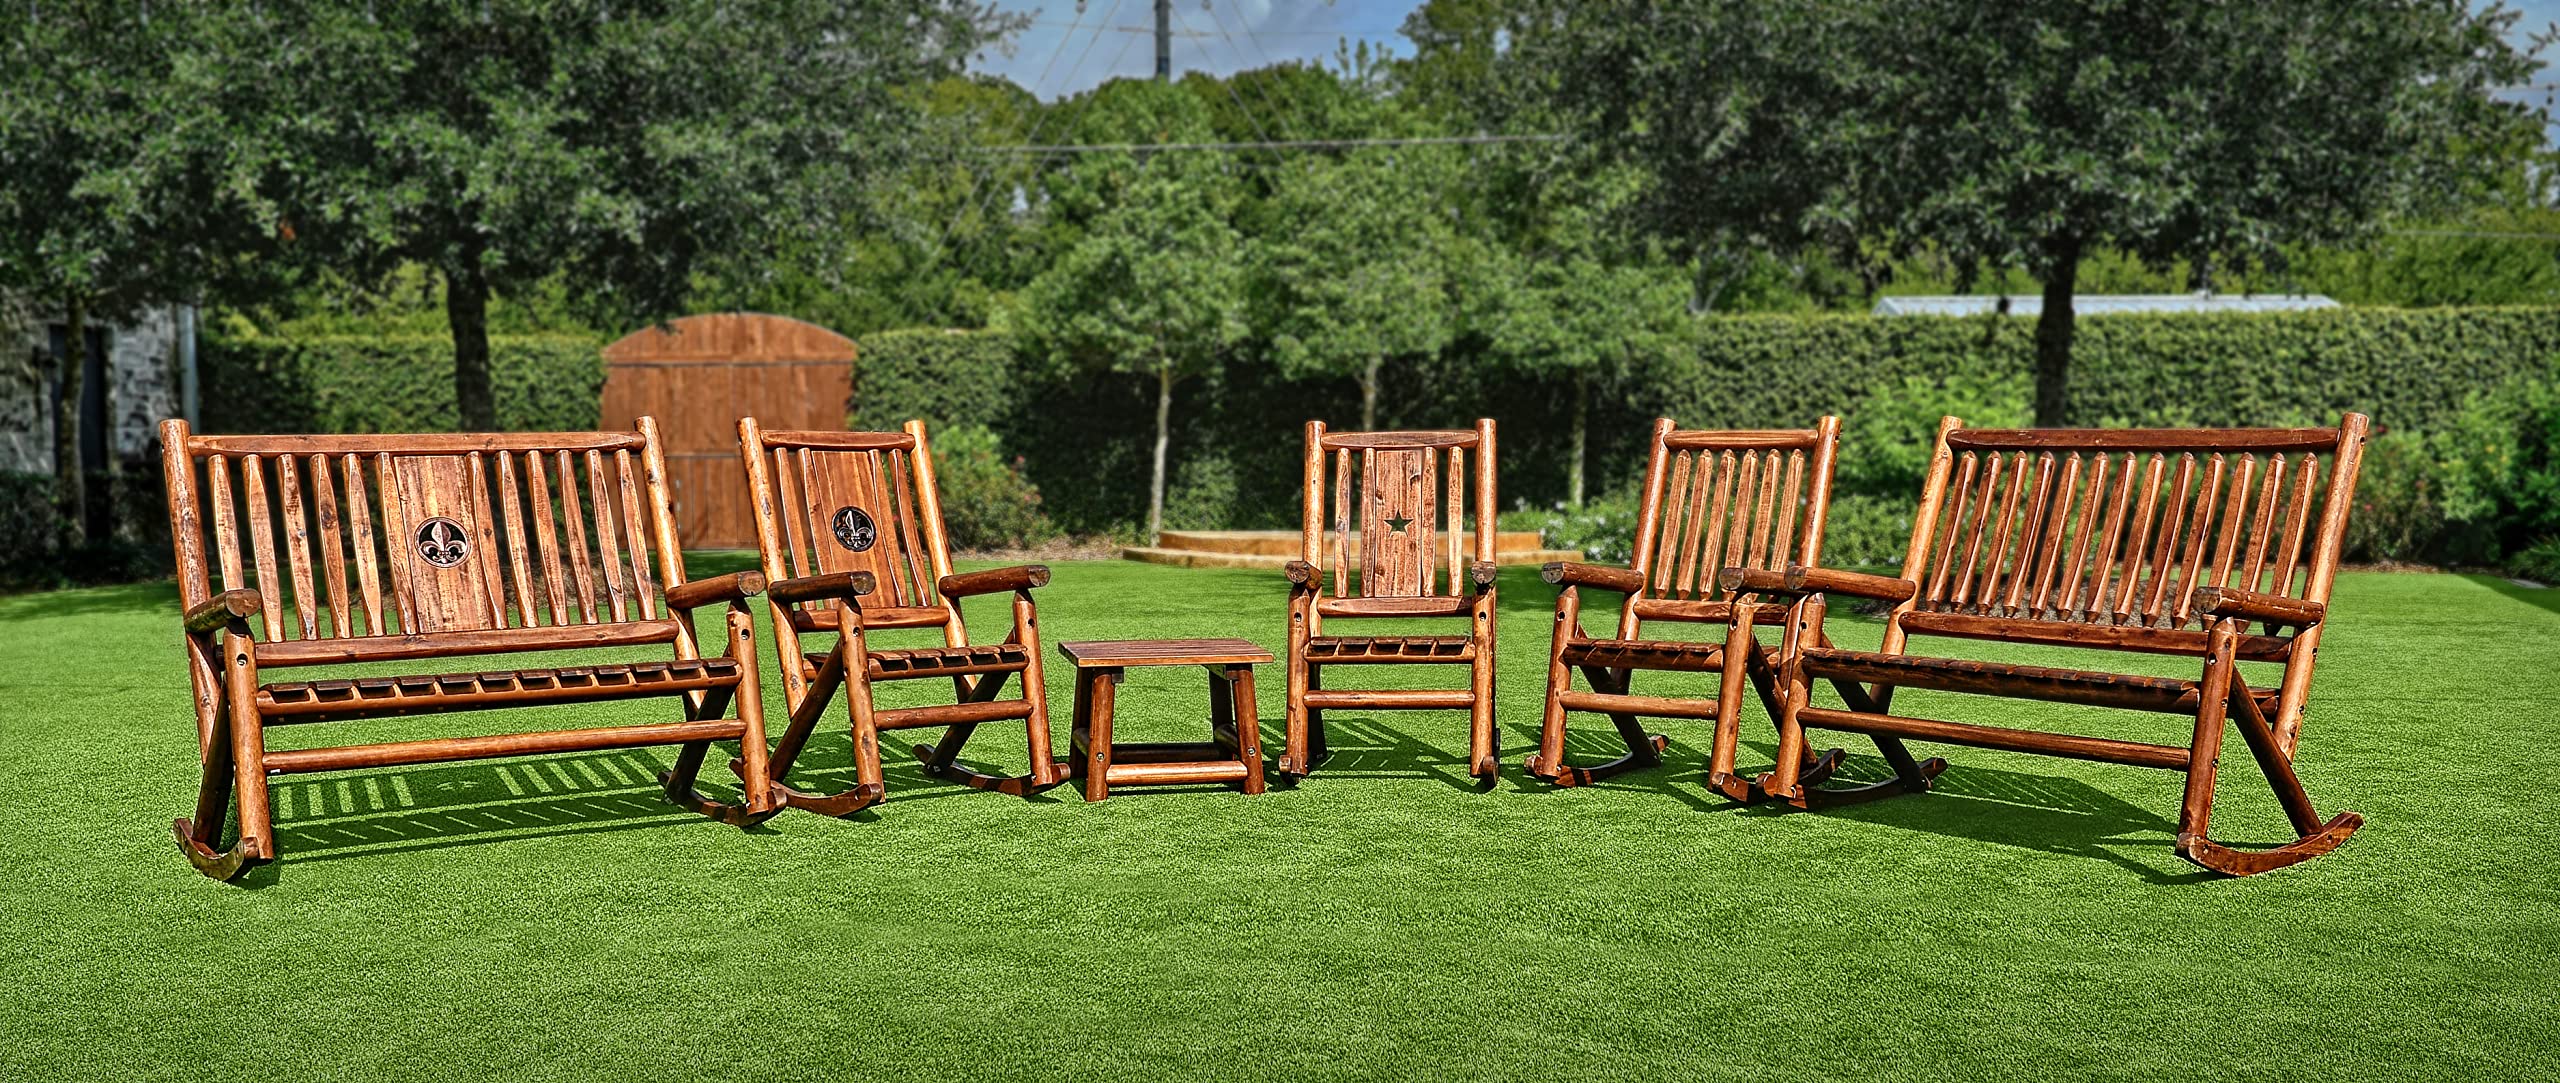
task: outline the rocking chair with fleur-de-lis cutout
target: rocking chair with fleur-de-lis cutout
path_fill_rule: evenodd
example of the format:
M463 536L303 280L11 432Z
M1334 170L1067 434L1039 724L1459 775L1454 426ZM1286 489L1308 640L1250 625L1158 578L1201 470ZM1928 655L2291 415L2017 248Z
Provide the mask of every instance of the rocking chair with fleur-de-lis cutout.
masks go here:
M1026 796L1065 782L1069 771L1051 753L1033 588L1047 584L1049 569L1035 564L953 575L929 445L921 420L894 432L764 430L752 416L738 423L782 668L788 722L765 772L785 804L830 815L847 815L882 800L887 792L877 735L887 729L946 726L940 742L913 748L927 773L979 788ZM782 784L838 689L844 689L851 721L855 776L853 786L829 796L806 792ZM957 758L978 724L1012 720L1025 723L1031 764L1023 775L991 775L961 765ZM972 643L959 604L965 596L1012 594L1012 628L1001 643ZM879 710L873 701L876 684L938 678L952 681L955 702ZM873 641L879 631L940 631L939 645L890 649ZM823 650L803 651L801 637L830 634L836 639ZM1021 682L1015 696L997 698L1014 678Z
M1300 779L1328 755L1323 713L1328 709L1465 710L1471 715L1468 773L1488 787L1496 779L1498 739L1494 719L1494 657L1496 498L1494 421L1485 418L1471 430L1329 433L1320 420L1306 424L1302 558L1286 566L1291 584L1284 752L1278 768L1285 779ZM1377 664L1465 665L1470 671L1468 687L1458 690L1326 690L1322 677L1325 667ZM1326 635L1325 619L1466 618L1466 634L1416 636ZM1469 465L1476 491L1472 539L1465 514ZM1444 477L1446 534L1434 528ZM1331 529L1326 514L1328 459L1331 479Z

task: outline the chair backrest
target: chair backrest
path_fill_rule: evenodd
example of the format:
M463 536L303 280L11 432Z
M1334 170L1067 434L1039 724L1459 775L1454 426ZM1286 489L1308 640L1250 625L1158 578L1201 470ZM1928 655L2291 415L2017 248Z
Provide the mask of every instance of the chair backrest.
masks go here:
M1956 417L1944 419L1902 573L1921 587L1908 610L2159 630L2192 629L2201 624L2189 601L2194 587L2233 587L2326 603L2334 576L2369 420L2351 412L2335 428L2154 430L1966 429Z
M663 586L685 581L653 418L642 417L635 432L390 435L195 435L176 419L163 424L164 463L182 603L192 608L220 589L255 587L265 607L256 620L264 664L294 664L467 653L465 640L487 651L671 640L679 635L657 597Z
M1497 506L1494 421L1483 418L1474 429L1330 433L1320 420L1306 424L1302 560L1328 572L1334 598L1380 601L1377 612L1416 612L1414 605L1383 600L1463 597L1469 560L1490 562L1494 559ZM1473 455L1474 517L1470 541L1466 493L1470 451ZM1358 612L1357 604L1337 612Z
M1728 602L1718 581L1723 567L1782 569L1791 563L1819 566L1840 421L1826 416L1813 429L1748 431L1678 430L1670 418L1658 419L1654 427L1630 566L1647 580L1638 602ZM1644 606L1668 616L1670 607Z
M957 607L946 605L936 586L951 570L931 456L923 422L911 420L898 432L764 430L752 416L739 421L763 571L773 581L834 572L869 572L877 584L862 606L867 627L947 626L954 635L961 634ZM776 609L796 630L833 630L832 602L815 602Z

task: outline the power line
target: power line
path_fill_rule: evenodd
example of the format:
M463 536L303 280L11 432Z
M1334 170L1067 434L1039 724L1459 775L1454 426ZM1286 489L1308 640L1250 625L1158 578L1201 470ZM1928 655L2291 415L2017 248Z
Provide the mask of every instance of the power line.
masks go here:
M2509 231L2487 231L2432 229L2396 229L2385 231L2394 235L2451 238L2486 239L2536 240L2560 241L2560 233Z
M1537 133L1529 134L1489 134L1464 136L1213 142L1016 145L971 148L975 154L1027 154L1144 153L1167 151L1309 150L1410 146L1478 145L1520 143L1553 143L1570 141L1572 136L1559 133Z

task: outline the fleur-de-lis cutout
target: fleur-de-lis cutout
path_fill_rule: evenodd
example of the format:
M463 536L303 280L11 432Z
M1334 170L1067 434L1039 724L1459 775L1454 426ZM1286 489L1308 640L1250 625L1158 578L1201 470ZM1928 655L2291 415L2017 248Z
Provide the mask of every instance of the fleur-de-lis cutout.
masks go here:
M451 568L461 563L469 552L467 537L460 524L449 518L434 517L421 524L414 537L418 554L431 565L440 568Z

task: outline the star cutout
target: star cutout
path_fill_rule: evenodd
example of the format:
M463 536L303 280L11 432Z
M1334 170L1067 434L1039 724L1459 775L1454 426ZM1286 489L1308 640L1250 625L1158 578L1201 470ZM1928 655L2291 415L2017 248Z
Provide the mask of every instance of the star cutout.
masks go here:
M1412 521L1406 517L1399 516L1387 519L1386 524L1391 532L1400 533L1404 532Z

